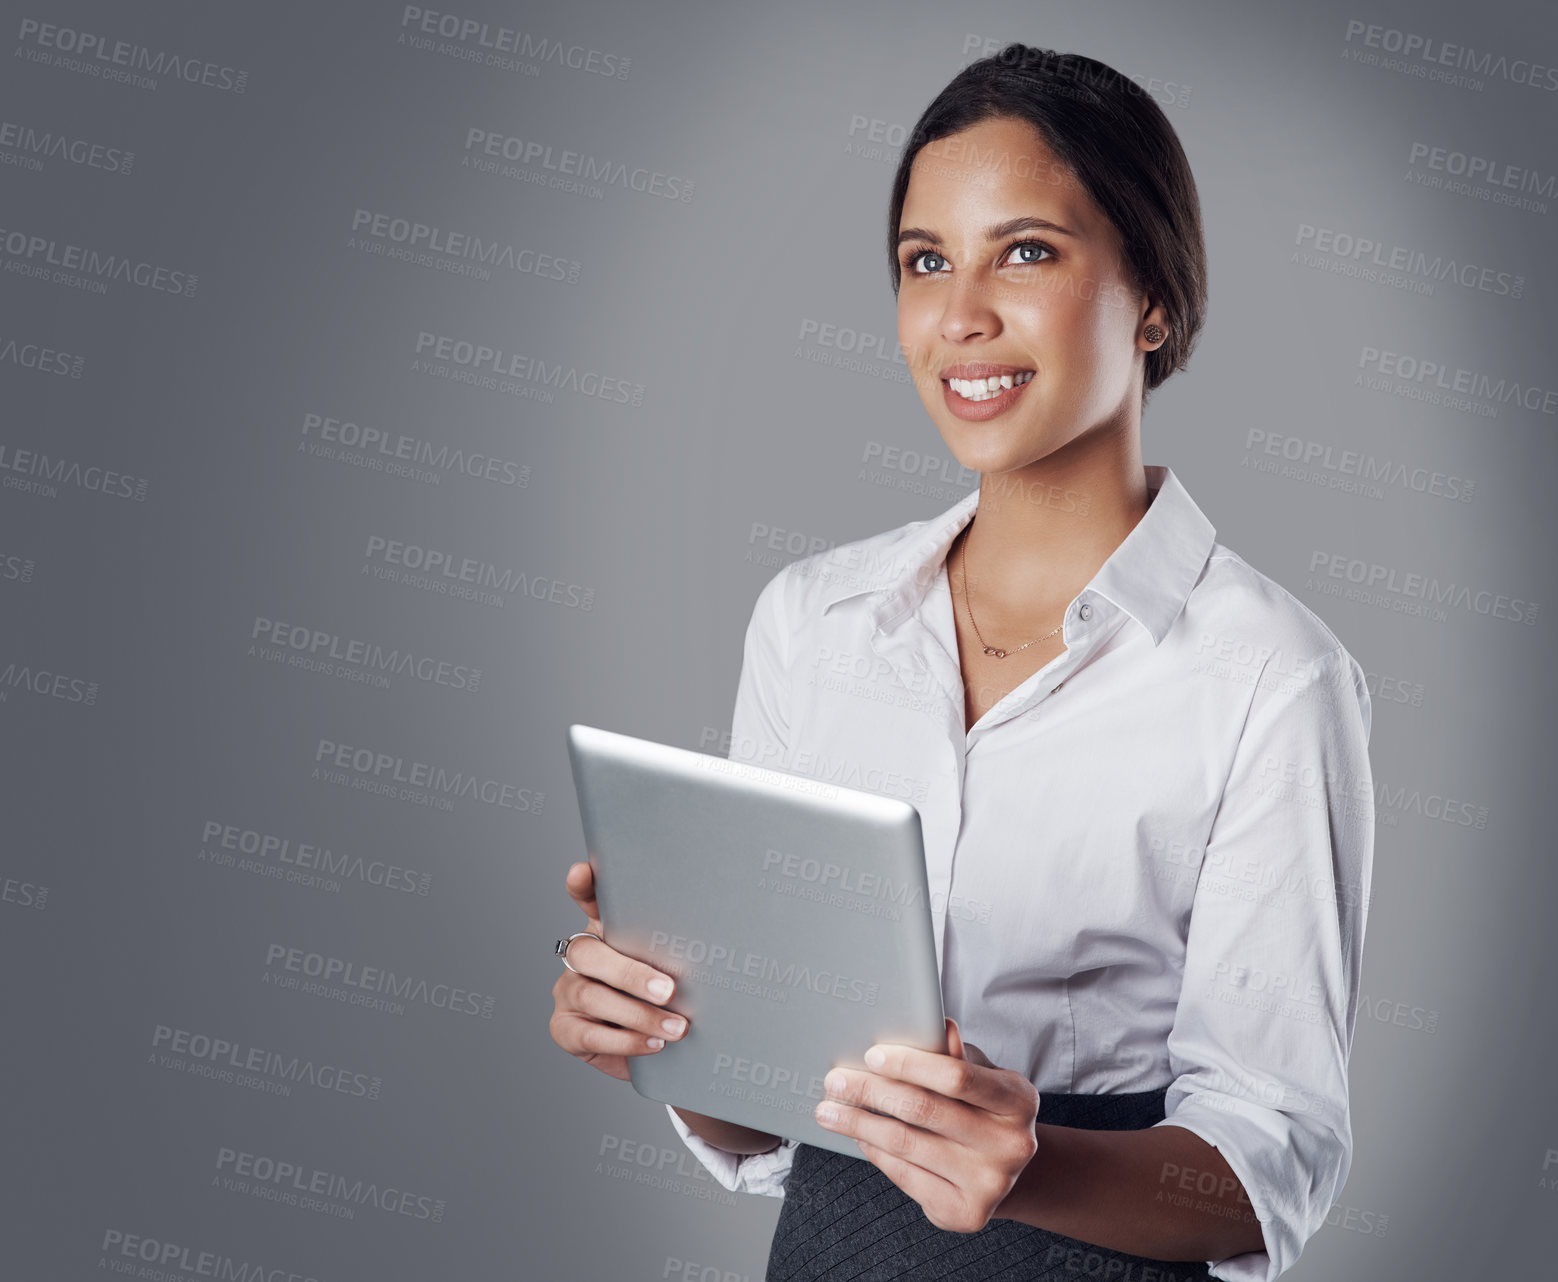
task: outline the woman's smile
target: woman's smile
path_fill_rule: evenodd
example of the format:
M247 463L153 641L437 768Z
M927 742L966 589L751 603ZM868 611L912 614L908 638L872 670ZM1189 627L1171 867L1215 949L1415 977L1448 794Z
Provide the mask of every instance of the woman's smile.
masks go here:
M968 362L951 366L941 372L941 379L945 404L951 413L967 421L984 421L1000 415L1017 403L1023 390L1034 377L1035 370L985 363Z

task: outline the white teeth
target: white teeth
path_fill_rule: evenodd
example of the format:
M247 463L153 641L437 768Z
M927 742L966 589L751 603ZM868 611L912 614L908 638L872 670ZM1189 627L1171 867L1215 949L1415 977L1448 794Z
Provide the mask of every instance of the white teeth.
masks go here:
M1017 374L993 375L983 379L967 379L949 378L948 383L957 394L965 399L976 402L990 399L1015 386L1021 386L1033 378L1033 371L1024 371Z

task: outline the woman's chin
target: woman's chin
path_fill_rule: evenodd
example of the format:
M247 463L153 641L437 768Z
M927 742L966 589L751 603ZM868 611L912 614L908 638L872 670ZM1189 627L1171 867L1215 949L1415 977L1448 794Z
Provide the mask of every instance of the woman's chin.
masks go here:
M953 459L966 470L979 474L998 473L1012 470L1034 461L1037 456L1034 451L1015 448L1012 439L997 439L991 430L995 425L959 423L951 430L942 430L942 439ZM982 434L989 438L983 441L976 439Z

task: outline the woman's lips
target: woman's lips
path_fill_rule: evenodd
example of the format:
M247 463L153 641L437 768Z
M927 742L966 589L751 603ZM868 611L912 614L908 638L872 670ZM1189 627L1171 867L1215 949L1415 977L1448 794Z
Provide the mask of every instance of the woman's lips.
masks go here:
M1032 380L1033 374L1029 370L1026 381L1014 383L1012 387L1003 389L999 394L982 400L969 400L952 388L952 380L945 378L941 379L944 401L951 413L958 418L968 421L984 421L1003 413L1015 403Z

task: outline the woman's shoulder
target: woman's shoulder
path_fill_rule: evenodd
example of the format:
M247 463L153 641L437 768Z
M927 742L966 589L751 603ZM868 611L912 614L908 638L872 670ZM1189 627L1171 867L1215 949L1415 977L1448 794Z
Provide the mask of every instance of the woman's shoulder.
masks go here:
M763 588L758 602L781 612L794 626L817 617L830 605L844 598L889 589L913 578L916 574L933 576L939 570L940 560L929 556L919 534L934 522L924 518L802 556L782 567Z
M1326 662L1335 669L1348 670L1359 667L1339 636L1319 615L1290 590L1223 543L1214 541L1201 576L1188 598L1183 621L1189 629L1186 639L1204 659L1249 663L1252 656L1268 655L1279 669L1289 663L1303 669Z

